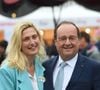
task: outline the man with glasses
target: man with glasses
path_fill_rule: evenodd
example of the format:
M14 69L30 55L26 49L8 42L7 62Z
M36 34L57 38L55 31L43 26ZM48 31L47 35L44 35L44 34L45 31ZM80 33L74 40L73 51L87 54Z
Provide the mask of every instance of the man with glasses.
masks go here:
M92 60L91 60L87 57L83 56L79 53L80 39L80 34L79 29L75 24L71 22L63 21L55 28L54 33L55 45L57 49L58 53L58 56L56 56L50 60L48 60L43 64L45 68L46 69L44 73L45 75L46 80L44 84L44 90L100 90L100 64Z

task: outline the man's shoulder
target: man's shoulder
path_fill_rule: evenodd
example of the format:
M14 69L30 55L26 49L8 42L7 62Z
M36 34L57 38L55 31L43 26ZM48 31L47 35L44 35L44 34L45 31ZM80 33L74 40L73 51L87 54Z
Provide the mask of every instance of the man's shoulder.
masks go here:
M89 66L93 66L97 67L100 66L100 62L97 62L97 61L86 56L80 54L79 57L79 59L83 61L83 63L84 61L86 65L87 64Z
M43 64L47 64L52 63L55 58L55 57L51 58L50 58L43 62Z
M50 58L44 62L43 61L43 66L48 66L56 62L58 56L54 56L56 57Z

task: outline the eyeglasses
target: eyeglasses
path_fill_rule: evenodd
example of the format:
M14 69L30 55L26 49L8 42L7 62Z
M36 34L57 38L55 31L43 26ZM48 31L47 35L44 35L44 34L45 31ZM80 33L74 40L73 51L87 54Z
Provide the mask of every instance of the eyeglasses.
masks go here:
M66 42L66 40L69 40L70 42L74 42L78 40L78 37L76 36L71 36L67 37L65 36L61 36L63 37L58 37L57 41L58 40L62 42Z

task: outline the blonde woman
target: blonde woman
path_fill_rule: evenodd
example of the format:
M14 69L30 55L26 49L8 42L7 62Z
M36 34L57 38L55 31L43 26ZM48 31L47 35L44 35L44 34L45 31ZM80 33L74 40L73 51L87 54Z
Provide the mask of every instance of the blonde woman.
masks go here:
M10 41L7 48L7 56L3 63L2 64L0 70L0 90L43 90L43 84L45 80L43 73L44 72L44 68L41 63L41 60L43 60L45 55L45 49L43 48L42 41L41 37L36 27L30 22L23 22L25 23L20 23L16 25L14 32L11 39L11 43Z

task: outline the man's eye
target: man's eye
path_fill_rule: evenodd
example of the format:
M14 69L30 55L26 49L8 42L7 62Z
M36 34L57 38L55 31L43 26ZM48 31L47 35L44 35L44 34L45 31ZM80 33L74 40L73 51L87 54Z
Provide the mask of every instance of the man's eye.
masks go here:
M63 40L62 41L67 39L65 38L67 37L60 37L59 40Z

